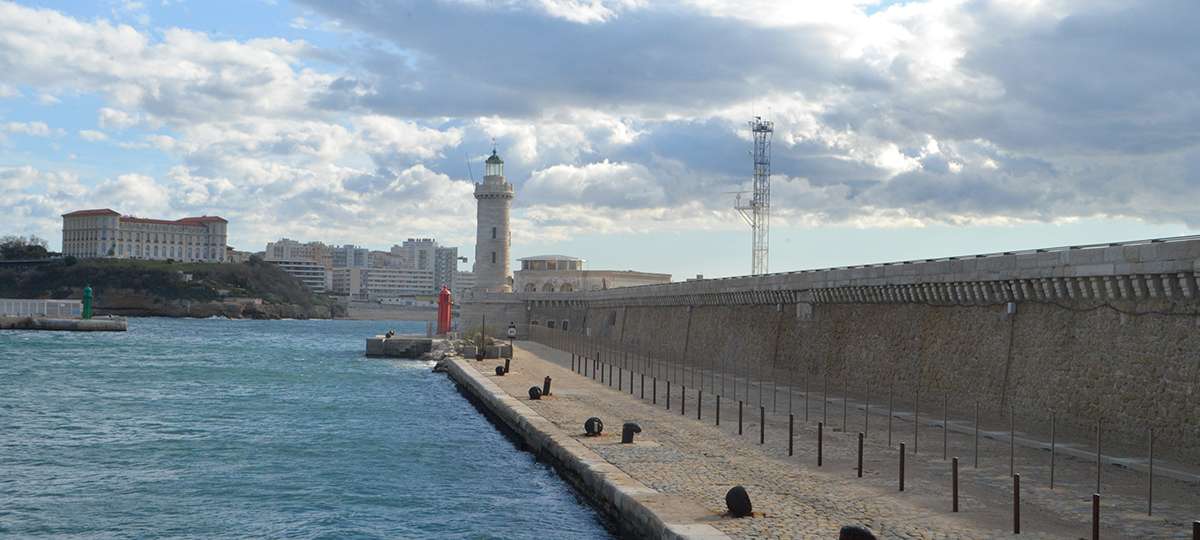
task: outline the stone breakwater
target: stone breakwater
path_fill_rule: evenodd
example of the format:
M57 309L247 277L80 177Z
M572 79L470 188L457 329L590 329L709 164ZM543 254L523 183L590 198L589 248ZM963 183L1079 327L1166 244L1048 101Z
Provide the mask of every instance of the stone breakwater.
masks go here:
M497 421L518 438L539 459L550 463L622 531L631 537L642 538L717 540L729 537L699 520L709 516L707 512L676 498L651 489L607 461L572 435L540 415L523 402L502 389L474 366L475 362L459 358L448 358L442 364L461 389ZM558 394L572 392L559 383Z
M1158 455L1200 463L1200 362L1200 237L1181 238L977 255L583 292L482 295L464 300L463 324L478 324L478 319L514 321L523 328L567 327L572 334L585 333L667 365L684 359L684 368L771 385L828 385L832 393L880 403L893 398L897 404L947 407L952 417L974 417L977 403L984 423L1006 424L1014 415L1024 428L1049 435L1052 415L1059 435L1079 441L1094 440L1097 424L1103 429L1105 443L1141 452L1152 428Z
M71 319L59 319L36 317L22 317L0 316L0 330L31 330L101 332L128 331L127 320L123 318Z

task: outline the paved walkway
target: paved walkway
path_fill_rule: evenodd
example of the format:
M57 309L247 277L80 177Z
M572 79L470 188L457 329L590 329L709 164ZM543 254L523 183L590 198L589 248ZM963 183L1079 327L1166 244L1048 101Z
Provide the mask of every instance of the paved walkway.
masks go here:
M527 402L533 410L566 431L581 434L577 439L637 480L661 492L683 497L711 511L711 525L736 538L835 538L842 524L864 524L882 538L985 538L1012 537L1011 492L1001 492L984 484L969 490L966 484L977 485L964 464L960 514L950 513L949 485L928 471L945 466L923 456L910 456L906 492L897 491L897 451L874 439L867 441L863 478L856 478L855 466L857 435L827 430L822 467L816 467L814 425L795 424L794 456L787 457L787 415L770 417L763 434L768 444L758 445L758 410L744 409L743 436L737 436L737 403L722 403L722 426L715 426L715 402L707 395L700 421L696 420L695 393L690 391L681 414L679 389L672 388L672 409L666 409L666 385L658 387L658 403L654 405L652 383L647 381L646 399L641 399L640 377L635 377L631 396L628 373L620 373L622 390L593 378L571 372L569 354L527 341L518 344L511 372L502 378L494 375L496 360L471 364L511 395L525 400L529 386L540 386L545 375L553 378L552 398ZM1090 531L1090 513L1073 520L1028 504L1022 504L1022 537L1085 537ZM725 491L740 483L750 492L757 516L738 520L723 516ZM618 445L621 423L636 420L643 429L638 445ZM595 439L582 437L583 423L590 415L605 419L607 436Z

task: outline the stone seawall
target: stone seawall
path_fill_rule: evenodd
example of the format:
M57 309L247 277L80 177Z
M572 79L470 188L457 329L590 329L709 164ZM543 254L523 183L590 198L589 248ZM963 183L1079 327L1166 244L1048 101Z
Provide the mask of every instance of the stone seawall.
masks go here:
M626 535L633 538L692 539L723 540L729 538L709 525L694 523L672 523L662 517L654 506L663 506L659 493L634 479L490 381L461 359L444 360L449 375L468 395L525 444L530 452L553 465L559 473L579 490Z
M716 391L745 393L747 379L756 395L762 386L809 384L818 391L828 377L831 395L847 394L882 404L889 398L912 407L919 398L922 411L941 411L945 399L953 416L973 415L978 402L985 422L1005 429L1012 413L1024 430L1048 430L1052 413L1060 433L1084 441L1093 440L1097 423L1102 422L1106 448L1142 449L1153 428L1157 453L1200 464L1200 271L1200 238L1191 237L1119 244L1070 247L647 286L576 293L524 293L508 296L512 313L525 312L524 324L564 326L645 352L678 371L678 361L705 373L705 391Z

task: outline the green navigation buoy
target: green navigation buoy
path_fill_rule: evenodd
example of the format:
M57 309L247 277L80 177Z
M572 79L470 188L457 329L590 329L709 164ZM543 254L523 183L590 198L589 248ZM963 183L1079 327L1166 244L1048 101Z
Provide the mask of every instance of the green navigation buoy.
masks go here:
M81 319L91 319L92 315L93 289L87 284L83 290L82 309Z

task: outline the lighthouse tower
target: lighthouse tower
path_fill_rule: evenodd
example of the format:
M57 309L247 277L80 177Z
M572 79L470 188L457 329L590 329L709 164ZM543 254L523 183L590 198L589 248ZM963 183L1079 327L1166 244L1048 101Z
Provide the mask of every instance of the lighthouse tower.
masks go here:
M510 210L514 192L513 186L505 181L502 160L493 148L492 154L485 162L484 182L475 184L475 197L477 201L477 230L475 260L473 270L476 281L476 290L490 292L512 292L509 250L511 242L510 231Z

